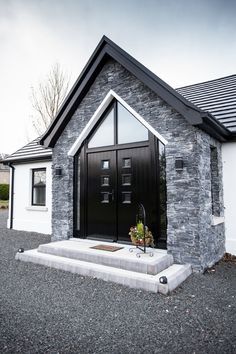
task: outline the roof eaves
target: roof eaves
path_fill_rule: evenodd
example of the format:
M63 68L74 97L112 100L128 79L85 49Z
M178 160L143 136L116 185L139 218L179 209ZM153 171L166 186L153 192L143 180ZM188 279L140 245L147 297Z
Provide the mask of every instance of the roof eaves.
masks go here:
M39 144L39 137L36 138L16 151L10 155L6 156L4 160L4 164L13 163L11 162L20 161L26 161L43 160L41 159L47 160L52 158L52 150L49 148L45 148L40 145Z
M48 155L38 156L36 156L21 157L15 158L14 157L7 159L6 158L3 162L4 165L8 165L12 163L28 163L42 161L51 161L52 159L52 154Z
M218 140L222 142L225 142L231 139L231 137L232 133L219 122L213 115L208 112L206 112L202 111L202 118L203 122L202 124L198 124L197 126L208 133L210 135L214 137Z

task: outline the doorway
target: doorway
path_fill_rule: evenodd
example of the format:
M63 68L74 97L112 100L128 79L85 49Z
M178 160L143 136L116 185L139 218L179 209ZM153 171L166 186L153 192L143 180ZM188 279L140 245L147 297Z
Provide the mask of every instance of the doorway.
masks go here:
M151 171L151 166L150 155L148 146L135 148L89 153L87 159L87 237L105 239L113 241L129 241L129 229L137 222L136 217L138 209L138 203L142 203L145 207L147 215L147 222L150 227L154 227L155 223L153 216L155 213L155 197L154 188Z
M146 223L156 239L162 239L162 249L166 239L161 236L161 227L160 202L159 170L159 143L156 137L152 134L129 112L117 102L113 102L108 108L104 115L85 142L79 153L79 171L80 177L78 182L80 198L77 202L77 220L77 228L79 237L84 237L115 242L119 241L126 242L130 241L129 233L130 227L137 223L138 205L142 202L146 211Z

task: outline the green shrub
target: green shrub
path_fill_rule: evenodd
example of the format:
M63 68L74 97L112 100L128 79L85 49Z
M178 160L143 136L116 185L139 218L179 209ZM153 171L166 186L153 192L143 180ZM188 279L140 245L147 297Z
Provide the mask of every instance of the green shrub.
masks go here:
M0 200L9 200L9 185L7 184L0 184Z

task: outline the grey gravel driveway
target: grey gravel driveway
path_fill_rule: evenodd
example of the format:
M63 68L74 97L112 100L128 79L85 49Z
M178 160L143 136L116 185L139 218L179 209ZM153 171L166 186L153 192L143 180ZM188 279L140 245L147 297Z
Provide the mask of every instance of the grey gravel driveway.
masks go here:
M169 296L165 296L127 288L119 285L43 267L38 265L24 263L13 260L18 247L29 249L49 241L49 237L41 234L16 231L6 229L6 211L0 211L0 353L155 353L220 353L236 353L236 315L235 311L236 289L236 265L231 263L221 263L215 267L215 271L209 271L204 274L194 274L179 288Z

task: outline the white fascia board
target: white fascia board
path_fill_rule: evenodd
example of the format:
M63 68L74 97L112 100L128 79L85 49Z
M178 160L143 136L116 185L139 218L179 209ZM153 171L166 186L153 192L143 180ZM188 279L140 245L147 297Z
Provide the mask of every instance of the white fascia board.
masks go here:
M119 96L112 90L110 90L93 115L75 142L72 146L68 153L69 156L74 156L77 152L81 146L83 142L90 133L102 115L113 99L114 98L118 101L142 124L165 145L169 142L163 137L148 123L133 109Z

